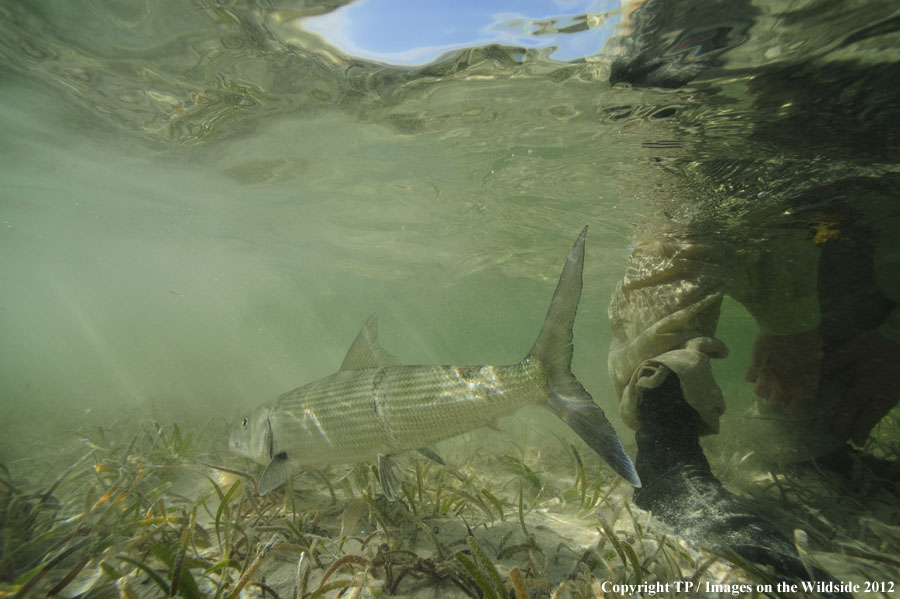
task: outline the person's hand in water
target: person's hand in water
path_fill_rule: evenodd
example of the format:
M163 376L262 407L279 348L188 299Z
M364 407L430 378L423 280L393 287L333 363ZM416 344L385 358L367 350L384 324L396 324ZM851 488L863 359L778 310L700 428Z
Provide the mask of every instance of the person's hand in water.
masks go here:
M878 330L870 330L862 333L849 342L838 354L836 361L841 380L845 380L847 385L832 423L832 431L843 440L851 439L858 445L863 445L875 425L897 404L900 397L900 346L882 335Z
M816 400L820 378L823 353L821 336L818 328L805 332L787 335L777 335L769 333L760 333L755 340L749 365L745 373L745 380L755 383L754 392L774 409L790 415L799 415L808 411Z

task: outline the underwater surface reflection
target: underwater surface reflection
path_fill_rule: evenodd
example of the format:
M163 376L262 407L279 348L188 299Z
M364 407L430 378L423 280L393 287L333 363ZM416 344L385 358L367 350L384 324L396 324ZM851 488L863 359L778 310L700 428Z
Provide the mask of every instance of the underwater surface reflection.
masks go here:
M897 5L881 0L551 1L464 3L304 0L87 0L77 3L37 0L0 5L0 354L0 596L121 597L379 596L564 597L629 596L663 584L661 596L685 596L684 581L706 596L778 595L777 582L819 580L809 595L892 596L900 579L900 413L900 251ZM404 364L517 364L533 345L559 274L560 251L589 226L571 369L620 435L645 485L636 495L560 420L532 407L394 461L396 501L386 499L376 459L300 470L279 490L258 496L259 467L228 452L228 435L246 411L336 371L362 321L377 312L381 343ZM734 497L769 523L741 543L722 522L735 515ZM665 472L678 470L711 493L705 505ZM375 393L372 414L385 414L391 403ZM269 462L280 454L272 443L258 446ZM384 357L352 363L385 368Z

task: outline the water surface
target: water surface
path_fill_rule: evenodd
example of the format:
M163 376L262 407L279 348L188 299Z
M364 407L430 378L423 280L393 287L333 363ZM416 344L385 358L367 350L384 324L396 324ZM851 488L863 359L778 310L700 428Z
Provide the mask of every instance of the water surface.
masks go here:
M866 218L896 217L898 61L897 7L890 1L618 2L434 3L365 0L342 6L339 1L37 1L0 6L0 335L1 460L18 476L47 484L75 458L59 452L95 427L137 426L148 414L164 423L212 418L222 433L237 412L334 370L369 312L379 314L382 344L408 363L511 363L524 357L538 330L564 256L581 227L589 225L584 295L577 323L575 371L628 441L606 371L608 298L623 274L634 237L656 229L687 231L708 242L754 247L796 235L814 236L816 211L834 210L837 202L816 190L863 180L890 191L841 206ZM727 301L719 331L733 351L715 370L735 416L752 400L752 390L741 378L757 326L737 302ZM873 443L897 451L896 413L875 434ZM522 422L504 425L520 435Z

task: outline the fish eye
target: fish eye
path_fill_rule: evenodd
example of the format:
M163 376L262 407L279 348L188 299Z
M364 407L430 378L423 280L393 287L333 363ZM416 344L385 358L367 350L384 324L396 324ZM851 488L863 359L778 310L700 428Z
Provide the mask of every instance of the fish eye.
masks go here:
M249 421L248 417L244 417L242 420L242 426L246 428L248 426L249 422Z

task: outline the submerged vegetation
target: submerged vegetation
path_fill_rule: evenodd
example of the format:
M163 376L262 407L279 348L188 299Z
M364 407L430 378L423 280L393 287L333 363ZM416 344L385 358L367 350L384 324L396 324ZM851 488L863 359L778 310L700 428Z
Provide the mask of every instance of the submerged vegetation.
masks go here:
M509 453L474 452L453 456L446 467L416 456L406 462L401 497L394 503L384 499L371 464L307 471L295 476L286 489L261 497L255 492L255 469L222 451L225 425L191 427L147 421L116 431L95 427L82 438L82 451L45 487L23 482L12 461L0 466L0 597L167 597L204 598L271 597L299 599L368 597L577 598L633 596L609 585L686 581L722 585L771 583L766 572L731 555L711 554L682 540L630 504L627 486L565 441L535 457L518 447ZM896 488L874 489L879 481L859 479L860 489L814 487L808 478L774 474L764 483L752 483L756 499L796 529L795 538L803 559L832 573L837 580L899 580L900 526L896 513ZM876 448L882 453L896 450L882 443Z

